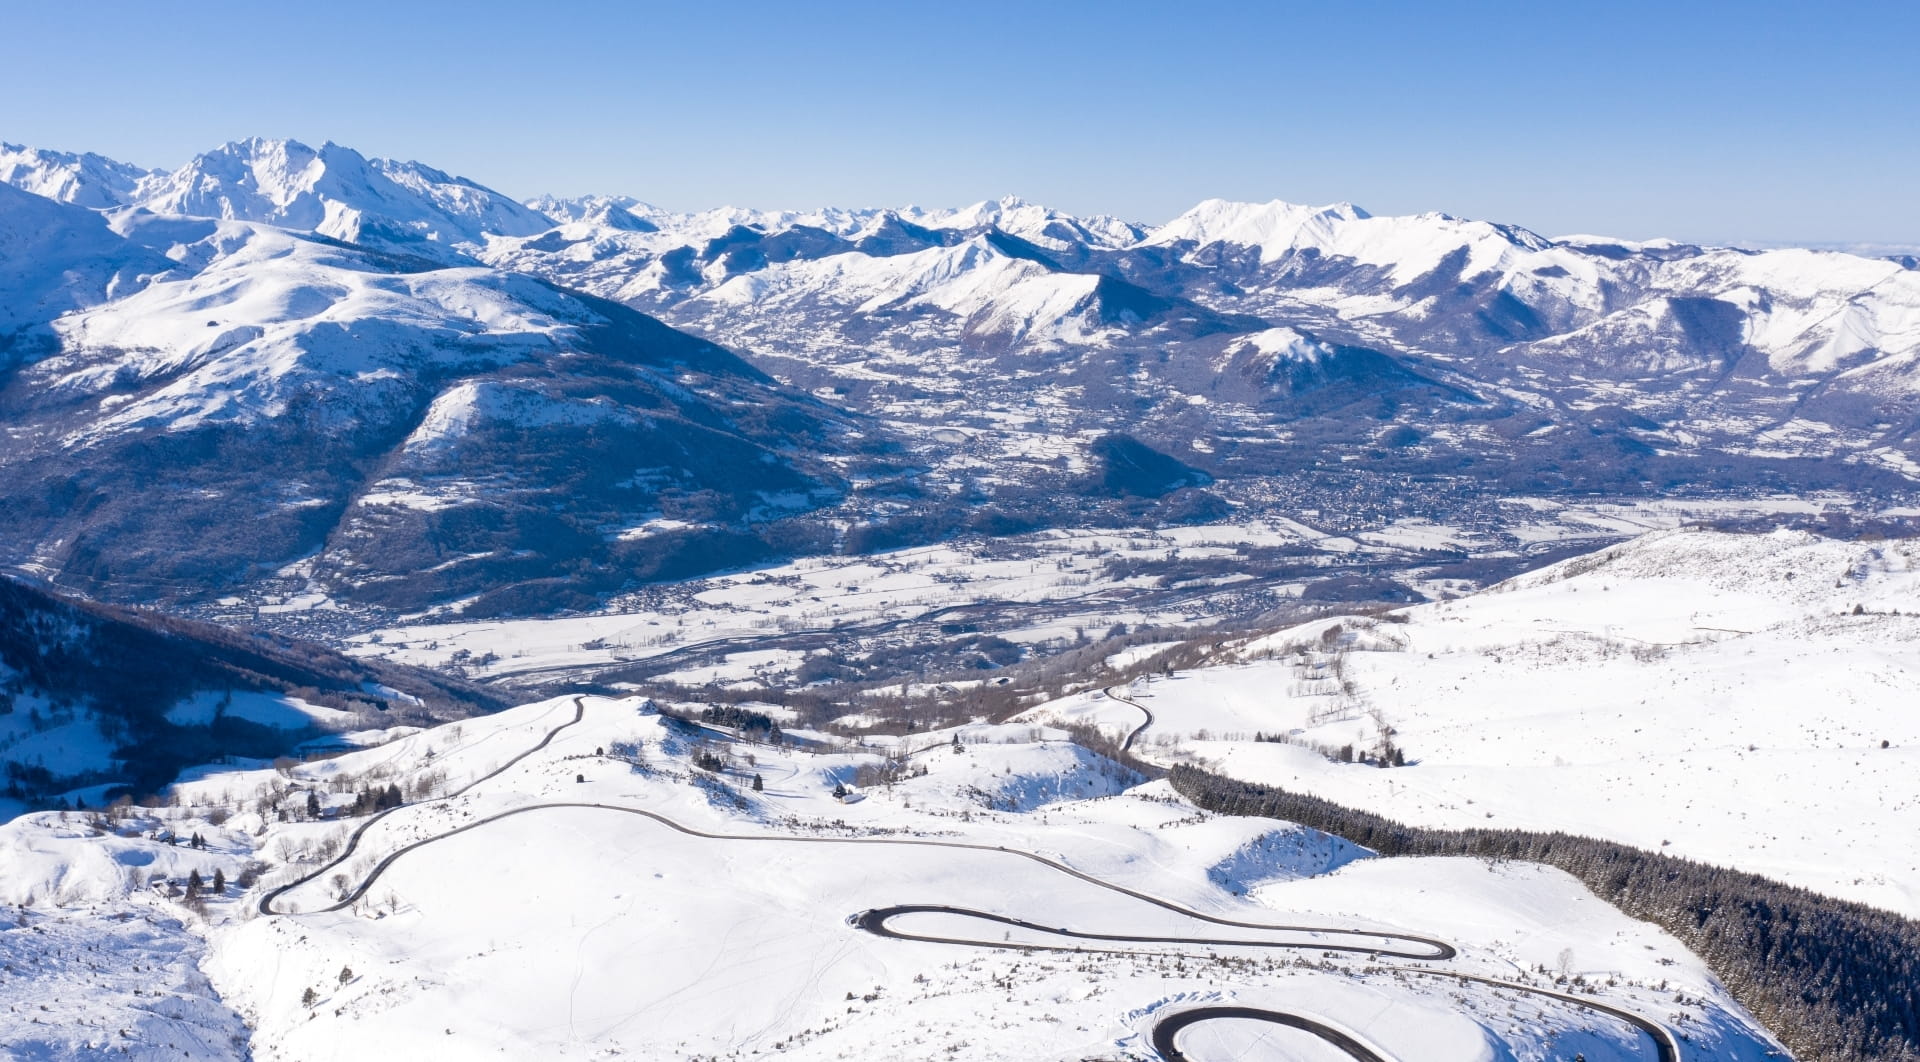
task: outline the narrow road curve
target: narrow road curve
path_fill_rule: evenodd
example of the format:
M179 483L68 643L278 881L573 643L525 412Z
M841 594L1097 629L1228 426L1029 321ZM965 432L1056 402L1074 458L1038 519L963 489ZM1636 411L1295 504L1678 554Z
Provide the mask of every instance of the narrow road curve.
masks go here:
M1258 948L1274 948L1359 953L1413 960L1431 960L1437 957L1430 952L1409 952L1358 944L1331 944L1313 941L1270 941L1184 937L1154 937L1095 933L1041 925L1012 917L951 906L922 904L918 905L898 905L864 911L850 917L847 922L859 929L885 938L923 942L980 946L984 944L1005 950L1062 951L1059 945L986 942L977 939L940 937L895 930L887 924L890 919L905 915L930 913L949 914L1062 937L1105 942L1147 944L1180 944ZM1389 934L1373 934L1374 939L1418 939ZM1125 952L1121 954L1165 954L1154 952ZM1319 933L1352 931L1307 930ZM1260 927L1270 931L1282 927Z
M1035 924L1020 919L940 905L900 905L861 912L848 918L849 924L878 936L896 939L1027 952L1068 950L1056 945L923 935L898 931L885 924L894 916L917 913L953 914L1064 937L1114 942L1286 948L1356 952L1407 959L1428 958L1390 950L1344 945L1093 934ZM1658 1062L1682 1062L1679 1042L1669 1029L1638 1014L1585 997L1488 977L1423 968L1391 966L1396 973L1484 985L1550 999L1614 1018L1645 1034L1652 1040ZM1230 1017L1256 1018L1311 1031L1360 1059L1377 1059L1377 1055L1333 1030L1296 1015L1254 1008L1223 1006L1180 1011L1162 1018L1154 1027L1153 1044L1169 1062L1185 1059L1179 1052L1167 1053L1162 1045L1171 1046L1172 1033L1201 1021ZM1120 949L1073 949L1074 954L1101 954L1125 956L1166 956L1169 952ZM1162 1041L1160 1026L1165 1022L1178 1022Z
M1450 980L1470 982L1511 990L1517 990L1567 1003L1617 1019L1648 1035L1654 1044L1659 1062L1681 1062L1681 1049L1677 1038L1668 1028L1632 1012L1584 997L1496 979L1466 974L1447 973L1438 975ZM1430 971L1408 970L1409 974L1424 975Z
M1302 1016L1259 1008L1239 1006L1211 1006L1176 1012L1161 1019L1152 1028L1150 1039L1154 1050L1167 1062L1189 1062L1187 1055L1180 1051L1175 1041L1177 1034L1191 1026L1212 1020L1231 1019L1255 1020L1309 1032L1361 1062L1389 1062L1343 1031Z
M1121 687L1116 685L1104 688L1103 692L1110 698L1129 705L1141 711L1144 717L1143 722L1127 733L1120 748L1123 753L1130 752L1134 742L1154 723L1154 717L1150 710L1138 702L1117 692Z
M339 856L311 873L284 884L262 895L258 905L259 913L265 915L281 914L271 906L283 894L317 879L344 863L353 856L366 832L379 821L392 813L417 805L402 804L374 814L353 831ZM445 800L456 798L479 784L498 776L533 754L547 747L560 732L582 721L585 713L584 698L576 695L573 699L575 711L572 718L552 728L534 745L511 758L494 770L472 780L465 785L436 799Z

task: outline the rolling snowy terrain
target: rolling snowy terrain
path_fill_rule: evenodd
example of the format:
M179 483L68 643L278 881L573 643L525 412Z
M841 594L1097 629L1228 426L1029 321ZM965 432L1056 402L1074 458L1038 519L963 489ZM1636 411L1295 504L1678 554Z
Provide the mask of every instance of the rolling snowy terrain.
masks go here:
M1130 695L1154 715L1136 746L1147 758L1168 762L1190 759L1235 777L1282 786L1426 826L1562 830L1739 868L1911 916L1920 915L1920 720L1911 709L1920 693L1920 557L1911 541L1837 542L1789 531L1759 537L1676 530L1552 565L1467 597L1385 614L1333 617L1220 650L1208 666L1138 683ZM1035 709L1034 718L1095 721L1114 730L1138 726L1140 710L1102 696ZM1409 765L1387 769L1332 761L1318 749L1378 753L1385 728Z
M420 1057L840 1057L896 1053L969 1057L1154 1058L1156 1030L1188 1012L1239 1006L1308 1019L1385 1057L1476 1059L1766 1058L1773 1045L1671 937L1620 916L1557 871L1468 860L1374 860L1343 842L1275 822L1200 814L1164 787L1028 727L972 727L921 736L900 779L843 803L828 792L879 755L750 745L659 716L638 701L561 698L416 734L380 748L281 771L228 772L180 787L177 807L23 817L0 834L8 900L35 906L0 938L94 923L88 946L48 952L10 976L10 998L25 1003L88 992L88 1026L8 1011L6 1040L35 1036L49 1058L80 1058L104 1038L151 1058L246 1057L216 1005L247 1020L253 1058ZM1185 1031L1165 1033L1185 1057L1322 1057L1331 1042L1283 1025L1193 1014ZM155 932L204 942L208 985L170 986L123 976ZM353 815L354 794L392 785L410 802L371 818ZM187 870L230 883L191 902L162 896ZM150 838L162 831L207 842L192 850ZM148 938L107 932L120 924L147 926ZM690 761L717 753L714 772Z
M1748 503L1565 504L1538 498L1509 500L1505 514L1452 524L1412 518L1356 535L1331 534L1286 517L1163 528L1068 529L901 549L852 557L815 558L651 587L586 615L470 621L449 610L351 637L345 648L356 655L440 668L457 667L475 679L522 688L568 680L626 681L646 678L751 687L795 681L812 662L856 667L903 644L918 647L929 670L963 686L970 667L975 681L988 680L997 668L966 651L968 632L990 632L1035 656L1079 644L1119 627L1175 630L1215 625L1229 617L1338 609L1342 602L1371 601L1378 593L1378 573L1389 572L1419 595L1439 599L1470 591L1490 573L1535 568L1557 554L1584 553L1619 538L1706 521L1818 514L1840 498L1760 498ZM283 615L326 615L335 602L319 593L278 606Z

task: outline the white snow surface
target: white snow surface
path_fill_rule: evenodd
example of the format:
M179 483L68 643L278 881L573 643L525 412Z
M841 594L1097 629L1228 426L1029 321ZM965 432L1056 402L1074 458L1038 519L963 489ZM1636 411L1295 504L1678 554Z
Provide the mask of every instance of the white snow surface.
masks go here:
M574 338L574 325L597 319L578 302L529 278L478 268L450 268L393 274L366 269L361 252L312 241L284 230L241 222L192 221L126 213L118 221L135 244L169 248L184 267L110 303L68 314L53 323L61 351L23 369L48 389L107 394L143 380L162 383L129 399L119 395L89 427L94 436L151 424L177 431L210 421L252 422L279 415L309 387L330 387L342 376L373 389L397 384L427 364L481 366L502 364L563 347ZM320 408L341 415L353 406L337 402Z
M966 333L995 335L1010 340L1086 340L1101 329L1089 316L1098 277L1082 274L1062 274L1030 260L1014 257L992 246L983 236L954 246L883 258L853 252L810 261L795 261L733 278L692 300L693 307L712 306L734 316L779 313L803 301L836 306L855 314L870 315L925 306L943 310L963 320Z
M165 257L132 245L110 229L105 219L95 212L28 193L0 181L0 339L18 329L98 304L174 267Z
M1911 709L1920 693L1920 546L1908 541L1842 542L1791 531L1755 536L1673 530L1548 567L1462 599L1407 608L1392 616L1327 619L1265 637L1223 655L1220 664L1143 682L1133 694L1156 718L1139 745L1149 757L1194 758L1220 771L1436 827L1485 825L1586 834L1741 869L1913 916L1920 913L1920 718ZM1291 735L1298 742L1369 749L1378 742L1379 721L1393 728L1412 765L1391 770L1333 762L1302 745L1254 741L1256 733Z
M432 255L435 248L472 249L484 244L487 235L526 236L552 228L552 219L480 185L415 162L369 159L350 148L329 142L316 149L294 140L254 137L225 144L170 172L141 170L94 155L76 155L0 144L0 180L40 195L98 209L134 205L157 213L256 222L309 231L353 242L403 247Z
M660 257L675 248L701 249L741 227L772 235L805 228L854 242L904 224L977 236L990 226L1049 251L1185 248L1191 265L1218 251L1245 251L1269 267L1309 254L1359 270L1339 287L1253 286L1250 303L1219 306L1267 313L1284 305L1309 307L1365 331L1377 317L1416 323L1431 311L1436 285L1483 284L1529 306L1553 332L1537 349L1548 357L1588 350L1650 372L1698 371L1669 356L1687 325L1673 314L1673 300L1716 300L1743 315L1742 342L1760 353L1773 374L1857 372L1850 385L1903 393L1920 385L1920 272L1884 258L1808 249L1744 250L1578 236L1555 241L1520 228L1434 213L1380 218L1346 202L1320 206L1209 200L1153 228L1102 216L1076 217L1011 196L954 209L825 208L799 211L725 207L686 213L663 210L627 196L545 197L523 203L420 163L366 158L348 147L255 137L223 145L170 172L149 171L99 157L0 144L0 183L75 204L267 223L454 263L481 258L499 267L566 277L566 282L615 299L659 297L670 284ZM1015 341L1099 345L1103 329L1053 327L1076 292L1042 291L992 277L950 297L968 304L955 312ZM812 272L816 259L766 267L738 276L714 266L697 293L733 306L814 286L827 304L859 304L876 295L874 263ZM1045 280L1054 285L1088 281L1091 274L1067 274ZM892 277L896 297L911 288L910 277ZM911 298L942 305L934 295L914 290ZM740 282L776 273L766 286ZM997 295L1008 304L983 309Z
M828 791L878 756L858 750L814 753L707 738L728 764L717 778L690 768L695 739L637 702L588 697L546 701L405 736L384 746L286 770L221 773L178 786L178 806L136 810L112 822L74 813L28 815L0 831L9 898L25 899L29 924L67 923L70 940L9 991L21 1002L86 993L84 1008L0 1015L0 1038L92 1042L154 1010L147 990L173 991L172 1026L134 1031L145 1058L175 1058L152 1041L181 1027L230 1032L245 1018L252 1059L709 1057L1151 1058L1145 1035L1159 1016L1205 1002L1269 1006L1343 1026L1396 1057L1542 1060L1576 1049L1595 1062L1643 1058L1645 1040L1616 1021L1525 993L1446 978L1449 971L1544 987L1543 965L1619 981L1600 997L1663 1022L1685 1010L1693 1042L1716 1057L1758 1061L1771 1044L1688 952L1655 928L1626 919L1555 870L1463 860L1376 860L1348 844L1280 823L1200 814L1165 787L1023 727L965 727L916 737L908 763L925 771L844 804ZM894 904L952 905L1086 932L1302 943L1277 955L1245 944L1136 943L1095 959L1047 928L1016 928L937 911L896 916L893 929L973 943L881 939L848 923L851 914ZM344 864L322 867L354 820L304 821L305 791L341 814L361 787L402 785L413 802L373 823ZM207 984L122 977L157 931L180 935L182 955L204 946ZM1321 951L1328 930L1349 931L1363 947L1392 947L1395 929L1446 939L1462 951L1446 963ZM268 869L257 884L215 895L199 914L153 892L188 870L226 874L256 861ZM1231 1050L1244 1059L1297 1058L1292 1040L1213 1022L1182 1037L1190 1051ZM1099 885L1106 881L1210 915L1310 930L1223 928ZM359 899L335 913L322 910L403 845L428 844L392 859ZM241 1045L205 1034L191 1047L195 1058L246 1058ZM264 890L320 871L278 899L277 915L255 912ZM207 840L205 851L153 839L160 831ZM623 809L645 811L719 838L693 836ZM1097 879L1078 878L1019 854L1029 852ZM155 930L116 931L131 911Z

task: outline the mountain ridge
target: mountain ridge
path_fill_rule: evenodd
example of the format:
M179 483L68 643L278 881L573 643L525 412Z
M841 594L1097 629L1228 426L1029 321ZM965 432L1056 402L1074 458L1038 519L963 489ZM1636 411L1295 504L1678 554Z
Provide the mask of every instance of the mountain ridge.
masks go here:
M1920 271L1895 261L1819 251L1747 251L1587 237L1552 240L1523 228L1438 214L1379 218L1355 206L1207 201L1160 227L1073 216L1011 196L956 208L668 211L625 196L518 202L424 164L371 159L338 145L234 141L164 175L77 155L7 148L7 181L77 199L104 180L134 187L104 211L38 200L82 239L79 275L39 273L14 286L16 386L0 405L41 419L9 446L17 477L72 477L56 450L154 430L169 448L186 430L303 419L312 432L379 423L381 434L276 488L274 571L305 557L329 589L411 607L482 601L510 586L545 585L529 607L589 607L622 567L641 580L689 568L606 542L678 541L690 523L736 536L701 562L951 533L957 498L992 508L984 526L1178 518L1138 499L1086 492L1100 440L1121 433L1203 475L1205 495L1179 512L1322 510L1334 496L1345 519L1386 523L1409 482L1432 494L1422 505L1482 509L1472 490L1707 498L1822 485L1885 507L1920 490ZM571 348L591 333L692 348L638 323L637 311L741 356L697 371L731 381L707 398L664 373L632 391L632 365ZM50 522L16 527L16 541L64 543L15 557L105 585L130 574L88 552L146 519L58 532ZM542 494L508 457L524 445L553 476L612 506L562 531L525 501ZM673 456L616 474L585 470L563 439L619 437ZM708 444L721 406L764 409L753 440ZM826 521L768 542L762 524L781 512ZM903 531L848 537L828 527L830 519ZM672 442L645 407L679 408ZM81 489L99 505L123 509L112 490ZM411 538L443 543L428 555L396 545ZM192 488L236 494L235 479ZM103 461L111 482L131 456Z

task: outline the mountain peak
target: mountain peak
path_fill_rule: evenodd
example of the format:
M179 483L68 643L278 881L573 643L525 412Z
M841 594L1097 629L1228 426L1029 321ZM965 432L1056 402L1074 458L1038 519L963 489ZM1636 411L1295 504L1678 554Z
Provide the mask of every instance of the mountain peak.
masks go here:
M129 199L156 212L258 222L439 258L482 245L489 235L531 235L551 227L553 220L473 181L418 163L371 158L329 139L316 149L296 139L255 136L231 141L197 156L175 172L145 176Z
M1306 242L1317 243L1343 223L1370 219L1372 215L1346 201L1315 207L1277 199L1263 203L1241 202L1215 198L1203 201L1150 234L1143 242L1150 245L1190 241L1198 244L1231 243L1269 248Z

